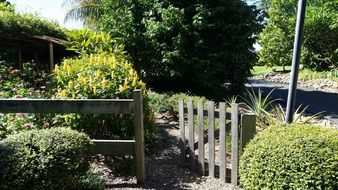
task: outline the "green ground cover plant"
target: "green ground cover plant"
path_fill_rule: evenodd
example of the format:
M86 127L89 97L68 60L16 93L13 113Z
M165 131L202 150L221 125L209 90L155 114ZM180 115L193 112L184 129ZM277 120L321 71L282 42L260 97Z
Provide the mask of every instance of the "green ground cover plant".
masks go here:
M249 143L240 159L240 181L245 189L329 189L333 190L338 188L338 131L333 129L325 128L311 125L299 124L293 124L287 126L279 125L271 127L256 135L256 137Z
M85 134L77 132L73 130L64 128L51 128L53 129L35 130L31 130L14 135L10 135L5 139L0 141L0 189L42 189L103 189L104 185L101 179L94 173L90 169L89 160L91 143L89 139Z

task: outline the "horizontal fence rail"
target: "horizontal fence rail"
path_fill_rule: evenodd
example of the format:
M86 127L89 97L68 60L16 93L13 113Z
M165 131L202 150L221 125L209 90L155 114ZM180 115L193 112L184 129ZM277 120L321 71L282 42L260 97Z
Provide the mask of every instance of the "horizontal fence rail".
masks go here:
M133 113L133 108L134 104L132 99L119 99L115 100L105 99L85 99L87 100L77 99L58 100L54 99L0 99L0 108L2 113L57 113L85 113L108 114L116 114L118 113L129 114Z
M91 151L93 153L92 154L111 155L116 156L131 155L135 155L135 140L92 140L92 141L94 145Z
M138 183L143 183L145 179L145 165L144 142L143 110L143 99L141 90L135 90L133 94L133 99L68 99L64 100L50 99L0 99L0 113L78 113L107 114L134 114L135 140L92 140L93 144L91 152L93 154L112 155L116 155L120 156L125 155L134 155L136 164L136 175Z
M231 104L231 112L227 112L227 104L223 102L219 103L218 111L216 109L215 102L209 101L205 110L204 103L201 99L197 105L197 110L194 106L194 102L191 100L187 101L187 107L185 107L185 102L181 99L179 102L180 145L182 162L185 166L185 162L188 158L189 168L194 171L197 162L197 170L200 175L205 175L207 174L212 177L218 176L222 180L225 182L230 182L234 185L238 185L239 157L241 155L246 144L254 137L256 124L256 119L255 115L246 113L240 113L238 104ZM216 139L219 139L219 163L216 165L215 158L215 143ZM227 150L226 133L231 134L231 150ZM227 163L227 152L231 152L231 163L231 168ZM208 154L206 159L205 151L205 144L208 144ZM215 119L218 119L218 129L216 129L215 123ZM208 124L208 129L205 129L205 124ZM198 155L195 155L195 152L198 148ZM195 136L196 132L198 133L196 139ZM197 120L197 124L193 123ZM186 137L186 132L188 133Z

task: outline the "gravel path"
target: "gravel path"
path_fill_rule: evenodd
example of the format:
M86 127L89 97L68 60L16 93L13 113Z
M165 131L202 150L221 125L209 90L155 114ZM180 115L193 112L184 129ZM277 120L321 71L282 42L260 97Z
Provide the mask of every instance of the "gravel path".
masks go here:
M179 129L176 123L161 119L157 119L156 125L158 126L157 140L155 149L156 151L151 154L146 156L146 173L147 177L146 182L142 185L137 185L135 176L114 176L110 169L104 166L96 163L96 167L105 179L108 189L143 189L174 190L183 189L187 190L190 189L199 190L240 189L229 184L225 184L220 180L211 178L204 176L198 176L185 167L180 166L180 152L178 144L179 142Z

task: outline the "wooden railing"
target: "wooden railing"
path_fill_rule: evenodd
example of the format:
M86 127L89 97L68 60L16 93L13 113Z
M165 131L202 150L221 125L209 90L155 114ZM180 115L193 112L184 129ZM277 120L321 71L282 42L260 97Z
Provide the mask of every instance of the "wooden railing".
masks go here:
M179 115L180 137L181 155L183 164L188 158L189 166L194 172L195 168L196 158L197 157L198 168L198 172L202 175L206 175L206 171L210 177L215 177L216 172L215 171L216 166L219 168L218 173L220 178L225 182L231 181L232 185L238 185L239 167L239 157L246 145L253 137L255 133L256 118L255 115L246 113L240 114L238 104L231 104L231 113L226 112L226 103L223 102L219 103L219 107L218 111L215 111L215 103L209 100L207 110L204 110L204 103L202 100L198 102L198 108L194 110L194 104L192 100L187 101L187 107L184 106L183 100L179 100ZM228 150L226 148L226 132L231 133L231 169L230 180L227 180L227 167L226 154ZM215 139L219 139L220 154L218 166L215 163ZM205 116L208 118L208 128L205 132L204 125ZM205 159L205 144L208 143L208 159ZM219 129L215 131L215 118L219 120ZM186 143L185 126L187 122L188 131L187 146ZM195 140L195 129L198 129L198 134L197 143ZM194 115L197 116L197 127L194 123ZM196 157L195 153L196 148L199 151ZM208 168L204 167L207 163ZM206 132L208 135L206 138L205 134Z
M135 90L133 94L133 99L73 99L60 100L48 99L0 99L0 113L59 113L63 114L72 113L81 113L104 114L134 114L135 140L91 140L94 144L92 151L93 154L111 155L131 155L135 156L136 166L136 175L138 183L143 183L145 179L145 166L144 143L143 109L143 99L141 90Z

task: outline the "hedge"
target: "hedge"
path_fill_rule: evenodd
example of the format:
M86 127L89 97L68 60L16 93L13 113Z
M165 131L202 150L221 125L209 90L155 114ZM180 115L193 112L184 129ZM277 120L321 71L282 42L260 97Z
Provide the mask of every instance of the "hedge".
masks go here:
M91 189L99 189L103 187L102 183L98 178L92 177L94 174L90 172L89 157L91 143L89 139L85 134L74 131L70 129L62 128L53 128L51 129L27 131L16 135L10 135L5 139L0 142L0 189L74 189L85 188L85 184L89 184L87 181L91 179L97 184L102 184Z
M240 160L240 181L245 189L338 189L338 130L323 128L317 126L301 124L295 124L287 127L275 126L270 128L257 135L247 146Z

